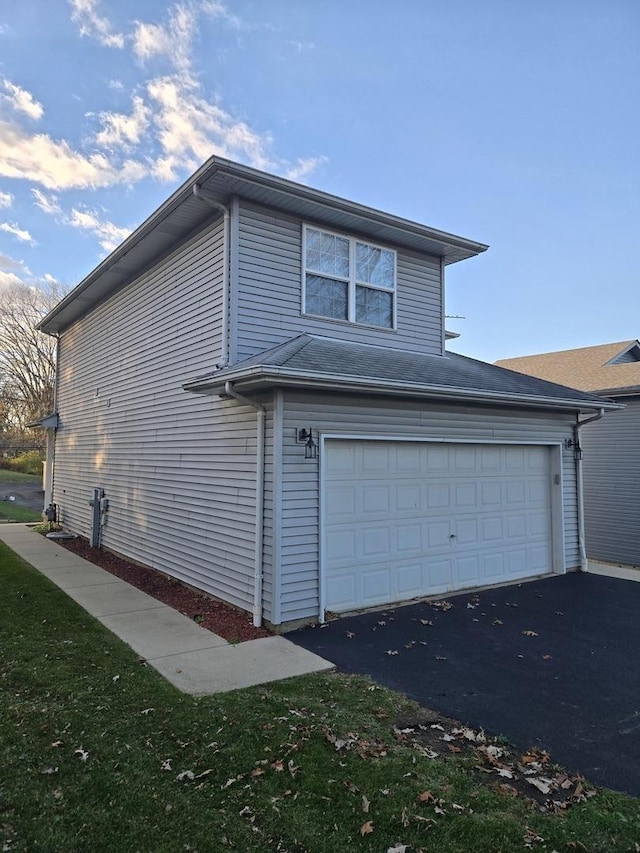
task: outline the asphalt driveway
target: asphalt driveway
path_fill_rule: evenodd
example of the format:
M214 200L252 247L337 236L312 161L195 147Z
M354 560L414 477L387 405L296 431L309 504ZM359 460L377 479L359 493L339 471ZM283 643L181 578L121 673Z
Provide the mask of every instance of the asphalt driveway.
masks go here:
M553 760L571 771L582 773L592 782L640 797L640 583L581 573L446 598L451 607L425 603L339 619L321 627L307 628L288 634L287 638L333 662L343 671L369 675L378 682L403 693L427 707L494 735L502 735L523 750L535 745L550 751Z

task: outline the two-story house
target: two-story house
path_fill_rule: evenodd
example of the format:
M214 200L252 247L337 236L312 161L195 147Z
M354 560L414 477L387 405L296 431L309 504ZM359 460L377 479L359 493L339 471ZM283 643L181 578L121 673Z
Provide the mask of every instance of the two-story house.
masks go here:
M486 246L218 158L210 159L44 319L40 328L59 337L56 414L47 421L55 448L52 494L65 527L125 556L166 573L253 613L255 622L287 627L340 612L569 570L581 566L579 462L574 457L575 428L581 415L612 407L603 399L444 351L444 267L483 252Z

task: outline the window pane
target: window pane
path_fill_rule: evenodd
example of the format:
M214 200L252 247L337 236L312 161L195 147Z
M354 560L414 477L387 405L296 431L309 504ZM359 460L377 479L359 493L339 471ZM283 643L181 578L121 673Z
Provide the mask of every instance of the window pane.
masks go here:
M356 280L391 288L394 286L394 252L382 249L365 244L356 243Z
M348 287L347 283L324 278L307 273L306 280L305 309L306 313L332 318L347 320L347 291Z
M349 240L313 229L306 229L306 261L307 269L327 274L343 277L349 277Z
M388 328L393 328L393 298L392 294L384 291L363 287L356 287L356 322Z

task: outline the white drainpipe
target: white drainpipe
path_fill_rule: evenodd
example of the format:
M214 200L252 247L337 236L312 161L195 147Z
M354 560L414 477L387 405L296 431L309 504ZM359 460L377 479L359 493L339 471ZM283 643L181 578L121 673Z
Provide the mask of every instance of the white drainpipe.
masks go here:
M254 584L253 623L255 627L260 627L262 623L263 577L263 560L264 476L265 442L265 409L263 405L247 398L235 391L231 382L225 382L225 394L241 403L251 407L257 411L256 486L255 550L254 565Z
M230 279L229 271L230 243L230 209L209 197L198 185L194 184L193 193L196 198L223 213L223 256L222 315L221 319L222 331L221 358L216 368L222 369L228 366L229 360L229 301Z
M587 571L588 563L586 551L585 532L583 490L583 479L582 456L581 452L577 452L575 460L576 469L577 508L578 512L578 533L580 560L580 571ZM580 440L580 430L582 426L596 421L600 419L604 416L605 410L601 408L598 414L582 421L578 420L574 428L574 445L576 449L581 447Z

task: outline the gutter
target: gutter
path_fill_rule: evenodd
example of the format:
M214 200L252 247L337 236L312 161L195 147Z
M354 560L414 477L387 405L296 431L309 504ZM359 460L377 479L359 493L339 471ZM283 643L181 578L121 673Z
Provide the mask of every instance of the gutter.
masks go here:
M586 552L585 531L583 490L583 467L582 454L580 450L580 430L582 426L600 420L604 415L605 409L601 408L598 414L594 416L581 421L577 419L574 429L574 447L576 451L575 457L576 473L577 506L578 522L578 535L580 562L580 571L585 572L588 570L588 561Z
M334 374L317 373L311 374L306 371L260 365L256 365L249 368L239 368L229 372L227 377L216 380L216 376L191 380L183 384L184 390L204 394L223 394L223 381L228 381L248 383L253 381L310 388L321 387L327 390L363 391L368 393L427 396L459 402L467 401L478 403L541 407L587 411L591 410L620 409L625 407L612 402L596 400L589 406L587 400L560 399L541 395L516 395L507 392L436 385L417 385L413 383L377 378L351 378Z
M235 400L256 410L257 414L256 437L256 507L255 530L254 583L253 618L253 625L259 628L262 624L263 580L264 512L264 479L265 441L265 418L266 412L263 405L247 398L236 392L231 382L225 382L225 393Z
M230 211L228 207L214 200L210 195L203 191L200 185L196 183L193 186L193 195L202 202L222 212L223 216L223 256L222 260L223 272L222 297L222 309L221 322L222 330L221 361L216 365L218 369L223 369L228 366L229 360L229 313L230 279L229 263L230 253Z

